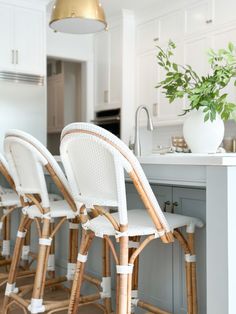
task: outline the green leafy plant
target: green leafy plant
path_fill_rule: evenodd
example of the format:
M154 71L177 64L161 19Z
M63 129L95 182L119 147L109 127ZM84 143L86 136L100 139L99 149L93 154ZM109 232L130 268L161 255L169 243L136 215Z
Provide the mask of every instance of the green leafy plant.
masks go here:
M235 104L227 101L227 94L222 91L228 85L231 80L234 80L234 86L236 86L236 47L231 43L229 43L227 49L221 49L217 51L210 49L208 52L209 62L211 69L211 73L205 76L200 76L194 71L190 65L180 65L171 61L176 46L174 42L169 41L166 51L157 45L158 52L157 56L158 64L163 68L166 73L166 78L159 83L155 88L162 88L163 93L165 94L170 103L177 99L186 96L189 102L189 107L184 111L183 115L192 110L203 110L205 121L209 120L214 121L218 113L223 120L227 120L235 116L236 106Z

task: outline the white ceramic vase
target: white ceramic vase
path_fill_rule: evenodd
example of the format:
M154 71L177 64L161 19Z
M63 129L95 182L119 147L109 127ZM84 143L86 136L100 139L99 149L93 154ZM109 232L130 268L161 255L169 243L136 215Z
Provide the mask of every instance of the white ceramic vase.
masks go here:
M186 142L193 153L216 153L218 148L223 140L224 134L224 123L218 114L216 118L212 123L209 119L207 122L204 122L204 113L200 110L192 110L188 115L184 123L183 130L183 134Z

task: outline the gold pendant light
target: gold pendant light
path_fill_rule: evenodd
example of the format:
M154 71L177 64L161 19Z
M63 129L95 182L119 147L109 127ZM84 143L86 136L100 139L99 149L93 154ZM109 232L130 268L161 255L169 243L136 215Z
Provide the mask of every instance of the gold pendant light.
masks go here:
M104 11L99 1L100 0L56 0L53 6L51 20L49 24L55 31L67 33L78 34L86 34L98 32L103 30L107 28L107 24Z

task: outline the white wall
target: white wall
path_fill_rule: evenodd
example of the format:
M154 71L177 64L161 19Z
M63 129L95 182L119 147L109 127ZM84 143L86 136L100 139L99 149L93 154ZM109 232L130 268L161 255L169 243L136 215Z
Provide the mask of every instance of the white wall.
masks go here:
M0 151L2 151L2 147L3 143L4 135L7 130L11 128L15 128L23 130L30 133L38 139L43 143L46 144L46 90L44 86L39 86L4 82L0 82Z

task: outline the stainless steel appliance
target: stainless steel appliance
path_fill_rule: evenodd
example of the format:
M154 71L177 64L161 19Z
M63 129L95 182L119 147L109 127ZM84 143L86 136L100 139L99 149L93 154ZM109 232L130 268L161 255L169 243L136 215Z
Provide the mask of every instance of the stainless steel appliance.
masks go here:
M97 125L106 129L112 133L120 138L120 131L121 127L120 125L121 121L120 120L120 109L114 109L110 110L105 110L96 112L95 119L90 122L92 122Z

